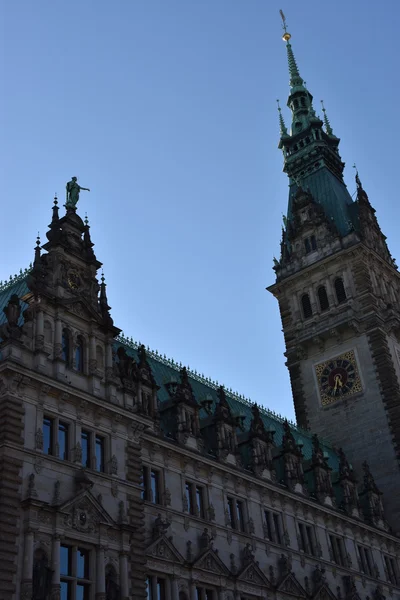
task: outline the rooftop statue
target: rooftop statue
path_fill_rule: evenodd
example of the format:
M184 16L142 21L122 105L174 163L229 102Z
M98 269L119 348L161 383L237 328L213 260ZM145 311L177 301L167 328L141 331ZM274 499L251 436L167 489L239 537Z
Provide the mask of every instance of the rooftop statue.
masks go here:
M68 182L66 186L66 208L76 208L77 203L79 199L79 195L81 190L90 191L90 189L79 186L77 182L77 177L72 177L71 181Z

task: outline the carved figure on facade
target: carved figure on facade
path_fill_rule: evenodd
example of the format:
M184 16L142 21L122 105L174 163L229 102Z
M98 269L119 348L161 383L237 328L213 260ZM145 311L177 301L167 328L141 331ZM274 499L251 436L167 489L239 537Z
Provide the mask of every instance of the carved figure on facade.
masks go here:
M284 461L284 466L285 482L292 491L295 488L297 484L303 485L304 481L304 476L302 463L303 455L300 446L296 443L288 422L285 420L283 424L284 434L282 440L282 453Z
M27 498L33 499L31 498L37 498L38 495L36 489L35 478L35 474L31 473L28 478L28 481Z
M43 432L41 428L38 428L35 436L36 449L41 450L43 450Z
M355 509L359 509L359 501L357 487L357 483L352 469L342 448L340 448L338 452L339 458L339 479L343 492L343 507L346 511L351 513Z
M118 460L115 454L114 454L111 459L110 462L110 470L112 475L117 475L118 473Z
M244 566L249 564L250 562L254 562L255 558L255 554L253 549L250 543L246 543L246 544L243 550L243 564Z
M61 484L59 480L57 480L54 484L54 488L52 502L53 505L56 506L60 503L60 490Z
M385 518L382 500L382 494L376 484L367 462L365 461L362 466L364 473L363 489L360 495L364 500L363 507L365 517L373 524L378 525L384 523L385 525Z
M312 574L313 587L314 593L326 582L325 569L325 567L321 567L318 563L318 565L316 565L314 570Z
M282 578L289 574L291 571L291 562L288 557L283 554L282 553L280 557L278 560L278 568L280 577Z
M41 548L35 551L33 559L32 588L31 596L32 600L46 600L48 596L51 586L52 571L48 565L48 558L46 553Z
M162 536L166 534L171 524L171 521L162 518L161 513L158 513L158 515L155 520L154 522L153 529L153 538L155 539Z
M320 444L318 436L315 433L312 438L312 442L313 448L311 469L312 469L314 476L316 496L323 498L327 496L333 498L334 494L331 481L331 467L329 467L322 448Z
M125 349L121 345L118 349L116 354L117 358L117 363L116 361L118 375L121 381L123 386L132 389L136 386L139 376L138 366L132 357L128 355Z
M0 337L4 340L12 338L13 339L19 339L22 334L22 330L18 325L21 313L21 308L19 299L17 295L13 294L10 298L7 305L4 307L3 311L6 317L6 323L0 326Z
M259 476L266 469L272 470L272 456L274 446L273 437L275 432L266 430L257 404L252 405L252 412L253 416L250 427L250 431L251 459L250 466L255 473Z
M209 533L209 529L205 527L200 537L200 547L202 550L209 549L213 547L213 540L214 540L213 536Z

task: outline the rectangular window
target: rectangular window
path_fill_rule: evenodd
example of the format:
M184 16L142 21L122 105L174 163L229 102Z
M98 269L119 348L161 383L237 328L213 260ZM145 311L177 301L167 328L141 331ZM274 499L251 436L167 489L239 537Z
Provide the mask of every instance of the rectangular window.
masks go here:
M273 533L271 520L272 518L270 511L266 510L264 512L265 524L264 529L265 527L265 531L264 535L271 541L273 541Z
M60 548L60 573L61 595L61 600L89 600L91 595L90 564L89 550L70 546L62 545Z
M387 573L387 578L389 582L395 585L400 585L400 579L397 562L395 558L388 556L384 556L386 575Z
M233 498L229 497L227 499L227 508L230 524L232 528L232 529L236 529L236 523L234 511L234 502Z
M165 592L165 580L162 578L157 578L157 600L165 600L166 595Z
M49 418L43 418L43 450L44 454L53 455L53 420Z
M96 434L95 439L95 446L96 466L96 470L99 472L104 472L105 468L104 467L104 438Z
M151 487L151 497L150 499L152 503L159 504L160 502L160 483L159 472L153 469L152 468L150 473Z
M64 460L68 460L68 450L69 452L68 443L68 424L59 422L58 427L58 455L60 459Z
M373 565L372 554L370 549L360 545L358 545L358 549L360 561L361 568L362 572L370 576L373 576Z
M275 534L275 539L276 543L282 545L282 519L281 515L277 513L273 513L273 519Z
M310 554L314 556L316 555L315 551L314 534L313 527L309 525L302 523L298 523L299 533L299 542L300 548L304 553Z
M273 511L268 510L264 510L264 514L265 522L264 526L265 532L264 532L270 541L282 545L282 534L283 530L282 519L282 515Z
M237 524L239 530L244 532L245 530L245 524L244 513L243 502L237 499L236 504Z
M194 509L193 498L192 489L192 485L190 482L186 482L185 485L185 494L187 505L187 509L190 515L191 514L195 514Z
M205 518L204 499L204 488L200 486L196 486L196 502L197 516L204 519Z
M345 552L343 539L339 537L333 535L329 535L330 543L332 551L332 560L337 564L342 566L346 566L346 556Z
M232 528L241 531L246 531L245 520L245 515L244 502L238 499L230 497L227 497L227 508L229 519L230 524Z
M213 589L205 588L197 586L196 589L196 596L197 600L213 600L214 598L214 593Z
M90 449L91 441L91 433L82 429L81 434L82 459L82 465L87 468L91 468L91 447Z

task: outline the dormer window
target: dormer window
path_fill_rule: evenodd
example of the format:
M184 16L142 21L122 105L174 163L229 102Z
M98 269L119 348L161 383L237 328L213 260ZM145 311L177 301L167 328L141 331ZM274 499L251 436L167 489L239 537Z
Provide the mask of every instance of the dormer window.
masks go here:
M317 245L315 235L311 235L310 237L304 239L305 250L306 254L308 254L313 251L317 249Z
M303 96L301 99L301 106L304 107L306 106L305 102L305 98Z
M294 109L297 109L299 107L299 103L297 99L295 99L294 102Z

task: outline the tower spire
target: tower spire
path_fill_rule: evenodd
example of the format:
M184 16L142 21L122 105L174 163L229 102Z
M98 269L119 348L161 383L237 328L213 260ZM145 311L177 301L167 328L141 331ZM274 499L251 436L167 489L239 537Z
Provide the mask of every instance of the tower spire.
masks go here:
M322 109L323 113L323 119L325 127L326 133L331 136L333 135L333 131L328 117L325 109L323 100L321 100Z
M290 42L291 34L287 30L287 25L285 16L282 10L280 10L280 14L282 19L284 33L282 38L286 43L287 54L290 79L290 84L291 88L299 87L303 85L303 80L300 75L299 71Z
M277 99L277 101L279 117L280 131L281 137L283 136L287 136L288 134L287 127L286 127L279 102L279 99Z

